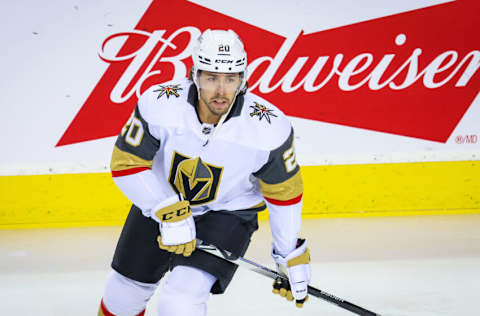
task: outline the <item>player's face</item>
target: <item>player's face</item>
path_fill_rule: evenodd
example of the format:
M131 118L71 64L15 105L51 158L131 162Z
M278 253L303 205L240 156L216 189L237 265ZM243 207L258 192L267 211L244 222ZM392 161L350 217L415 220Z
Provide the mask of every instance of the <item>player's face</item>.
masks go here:
M218 73L202 71L198 78L200 93L199 100L200 112L208 113L207 116L214 120L218 120L220 116L226 113L233 102L237 91L241 83L242 79L239 73Z

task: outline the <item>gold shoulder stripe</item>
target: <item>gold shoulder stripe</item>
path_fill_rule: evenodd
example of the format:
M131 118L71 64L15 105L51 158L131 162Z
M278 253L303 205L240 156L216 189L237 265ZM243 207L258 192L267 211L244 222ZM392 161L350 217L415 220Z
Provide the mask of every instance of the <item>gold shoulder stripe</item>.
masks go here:
M111 171L120 171L128 169L142 167L146 167L151 169L153 164L153 160L145 160L137 156L127 152L123 151L116 146L115 146L113 151L111 163L110 165Z
M303 183L300 171L300 169L296 174L287 180L283 182L275 184L268 184L259 179L260 187L262 193L264 197L276 200L283 201L287 201L297 197L303 193Z

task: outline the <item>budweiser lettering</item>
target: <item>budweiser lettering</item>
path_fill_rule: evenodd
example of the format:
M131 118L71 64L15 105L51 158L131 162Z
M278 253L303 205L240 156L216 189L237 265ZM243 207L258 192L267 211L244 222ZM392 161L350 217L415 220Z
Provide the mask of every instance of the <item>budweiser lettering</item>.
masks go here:
M263 56L251 61L248 66L248 74L253 74L261 64L268 63L268 68L255 83L250 82L250 90L254 90L258 86L261 93L269 93L279 88L286 93L290 93L302 87L307 92L313 92L317 91L327 84L334 76L338 77L338 89L345 91L353 91L367 84L370 90L379 90L388 86L391 90L399 90L407 88L423 77L423 85L428 88L438 88L448 83L466 63L467 65L460 77L455 83L455 87L462 87L466 85L480 66L480 51L476 50L471 51L460 59L457 51L451 50L441 53L431 61L423 70L419 69L419 59L422 53L422 48L415 48L412 53L392 75L382 81L385 72L396 55L387 53L379 58L371 53L362 53L349 60L345 60L344 55L340 53L334 56L321 56L317 57L303 56L297 58L295 62L282 78L272 85L272 79L297 38L286 38L275 57ZM160 72L151 70L156 63L168 62L174 66L174 76L167 81L186 77L188 71L182 60L191 55L195 39L201 34L200 30L194 27L184 27L176 31L166 39L162 37L167 30L160 30L150 33L137 31L126 33L115 34L106 39L99 54L104 61L111 63L128 60L130 64L110 94L111 100L116 103L123 103L135 93L140 96L142 83L148 78ZM145 37L145 43L134 52L124 56L110 56L105 53L105 47L110 43L108 42L120 36L136 36ZM175 37L183 33L189 33L190 41L186 47L177 47L172 44ZM303 79L297 78L299 73L309 58L316 58L314 65ZM142 67L150 54L156 54L137 81L132 83L134 77ZM173 49L179 54L169 57L161 57L167 46ZM404 45L406 35L400 33L395 40L398 46ZM350 84L351 77L364 74L364 78L356 84ZM442 80L435 80L435 75L449 71L448 76ZM333 58L333 64L329 69L325 69L325 64ZM399 75L406 70L407 74L403 78ZM394 83L395 79L401 79L401 84ZM132 86L131 90L125 91L128 86ZM374 65L373 70L366 71ZM376 58L379 62L373 65ZM294 85L293 81L300 81Z

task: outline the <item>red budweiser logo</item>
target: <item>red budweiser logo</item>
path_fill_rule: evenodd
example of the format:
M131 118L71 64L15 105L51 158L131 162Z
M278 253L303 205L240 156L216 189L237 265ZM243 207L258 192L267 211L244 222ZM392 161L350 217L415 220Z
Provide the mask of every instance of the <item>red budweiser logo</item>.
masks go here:
M200 33L207 28L234 29L245 42L249 59L249 82L252 91L280 107L287 115L445 143L475 98L480 88L480 48L476 21L480 7L480 2L473 0L461 0L310 34L299 33L295 36L286 38L186 1L163 2L154 0L133 31L111 35L103 42L99 56L110 65L56 146L64 145L116 135L133 109L140 94L151 85L186 76L192 64L191 57L192 45ZM112 41L126 40L118 52L111 53Z

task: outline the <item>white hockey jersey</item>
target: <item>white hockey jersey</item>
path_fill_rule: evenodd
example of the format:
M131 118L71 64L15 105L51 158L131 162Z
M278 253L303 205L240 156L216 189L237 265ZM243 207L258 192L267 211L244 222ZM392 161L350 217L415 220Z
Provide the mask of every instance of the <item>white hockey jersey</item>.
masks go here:
M112 157L111 170L115 182L130 200L141 209L145 216L150 216L153 206L179 192L190 202L194 216L210 211L261 211L268 205L275 249L279 254L286 253L294 249L300 225L303 185L293 146L293 128L284 114L273 105L250 93L238 96L224 123L216 132L214 125L201 123L196 110L198 100L197 89L191 81L185 79L178 82L153 86L139 98L138 105L116 141Z

